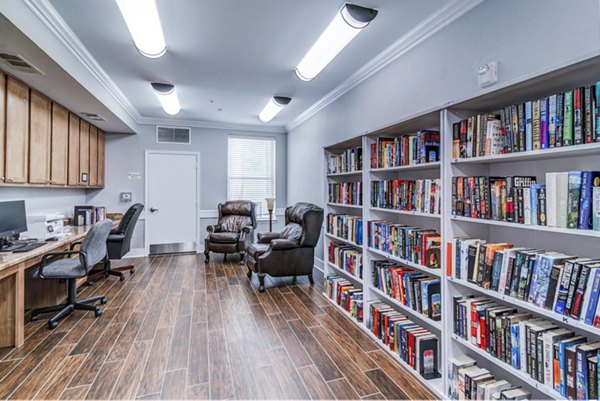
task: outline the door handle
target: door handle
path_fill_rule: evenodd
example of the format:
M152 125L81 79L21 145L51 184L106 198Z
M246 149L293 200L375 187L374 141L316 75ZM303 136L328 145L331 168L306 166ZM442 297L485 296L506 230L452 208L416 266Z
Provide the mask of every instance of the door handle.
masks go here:
M151 213L153 213L159 211L159 209L152 207L149 209Z

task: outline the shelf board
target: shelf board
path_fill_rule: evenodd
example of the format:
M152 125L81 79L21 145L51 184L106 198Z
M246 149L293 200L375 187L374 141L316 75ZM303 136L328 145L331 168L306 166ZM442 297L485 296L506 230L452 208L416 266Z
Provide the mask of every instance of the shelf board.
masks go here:
M395 209L375 207L371 207L370 209L371 211L391 213L403 215L409 215L423 217L438 219L442 219L440 214L434 214L425 212L411 211L399 210Z
M471 344L467 341L455 334L451 334L451 339L482 357L493 363L493 365L502 369L506 372L520 379L536 390L556 400L566 400L559 393L543 384L538 382L533 379L524 371L518 370L483 350Z
M368 250L373 253L384 257L391 260L395 261L404 265L424 272L432 276L438 277L442 277L441 269L435 269L424 266L395 256L390 254L383 251L377 250L379 249L369 247Z
M441 399L444 399L443 382L443 376L437 379L427 380L420 376L419 373L412 368L395 353L387 347L367 328L364 322L359 322L355 319L344 309L338 305L332 300L325 296L324 296L334 307L341 311L343 315L349 319L359 328L377 343L380 348L384 350L393 358L398 362L421 383ZM442 370L441 365L439 370Z
M573 229L562 228L542 226L521 224L517 223L499 221L473 218L460 216L451 216L451 220L455 221L468 222L472 223L506 227L538 231L562 234L566 234L579 236L598 237L600 238L600 231L589 230Z
M343 275L347 277L351 280L363 286L363 279L362 279L343 269L328 261L327 262L327 266L333 269L334 269L334 271L342 273Z
M569 326L571 328L591 334L600 337L600 329L594 327L586 324L584 322L565 316L557 314L552 311L541 308L527 302L493 291L482 288L472 283L452 277L448 277L447 280L463 287L469 288L482 294L515 306L516 307L527 311L550 319Z
M402 171L427 170L439 170L441 166L441 161L425 163L399 166L379 168L371 168L370 171L372 173L389 172Z
M371 291L372 291L382 298L396 306L402 310L402 313L404 313L414 320L418 320L419 323L423 323L425 325L430 329L434 329L440 333L442 329L441 321L435 321L429 318L424 316L420 313L418 311L414 310L388 295L381 290L375 287L371 287Z
M329 233L325 233L325 235L329 238L355 247L361 250L362 250L362 245L357 244L351 241L334 235Z
M349 176L362 175L362 170L358 170L358 171L345 172L337 173L329 173L328 172L327 177L340 177Z
M328 202L327 205L333 207L339 207L357 209L361 209L364 207L361 205L357 205L345 204Z
M521 161L526 161L544 159L549 159L600 154L600 143L587 143L589 144L574 145L570 146L529 151L494 155L469 158L464 158L452 159L450 164L488 164Z

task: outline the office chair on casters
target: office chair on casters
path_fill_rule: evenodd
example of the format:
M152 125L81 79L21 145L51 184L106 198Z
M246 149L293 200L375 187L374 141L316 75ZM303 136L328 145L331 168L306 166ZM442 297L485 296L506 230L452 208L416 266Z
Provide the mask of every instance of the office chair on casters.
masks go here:
M119 277L121 281L125 279L123 272L128 270L131 274L135 273L134 265L130 265L115 267L111 267L111 260L120 259L130 251L131 240L135 226L144 207L141 203L136 203L129 208L123 217L118 227L110 232L107 240L108 256L105 262L104 269L97 272L95 271L89 275L88 283L92 282L103 275L107 277L111 275Z
M89 231L83 241L79 250L72 249L64 252L53 252L43 255L39 268L34 273L32 277L47 280L67 280L68 294L67 301L63 304L47 307L32 310L32 320L37 320L40 313L58 312L47 322L50 329L56 328L60 319L70 314L76 309L94 311L97 318L102 312L99 307L92 304L100 301L103 305L107 300L105 295L80 300L76 299L76 280L86 276L95 265L105 261L107 254L107 248L106 241L112 226L110 221L105 220L95 224ZM62 258L48 263L48 258L77 255L79 258Z

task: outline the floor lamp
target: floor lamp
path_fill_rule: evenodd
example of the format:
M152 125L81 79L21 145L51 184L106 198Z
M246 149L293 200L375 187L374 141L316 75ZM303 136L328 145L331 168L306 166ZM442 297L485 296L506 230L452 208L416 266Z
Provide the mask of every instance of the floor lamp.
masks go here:
M272 218L275 202L275 198L265 198L269 215L269 232L272 232Z

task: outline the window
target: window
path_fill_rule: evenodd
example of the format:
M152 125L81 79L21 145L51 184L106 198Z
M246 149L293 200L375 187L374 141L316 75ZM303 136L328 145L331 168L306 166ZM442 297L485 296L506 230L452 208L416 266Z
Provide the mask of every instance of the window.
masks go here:
M263 218L268 216L265 198L275 197L275 138L245 137L229 135L228 140L228 200L243 199L257 203L257 216Z

